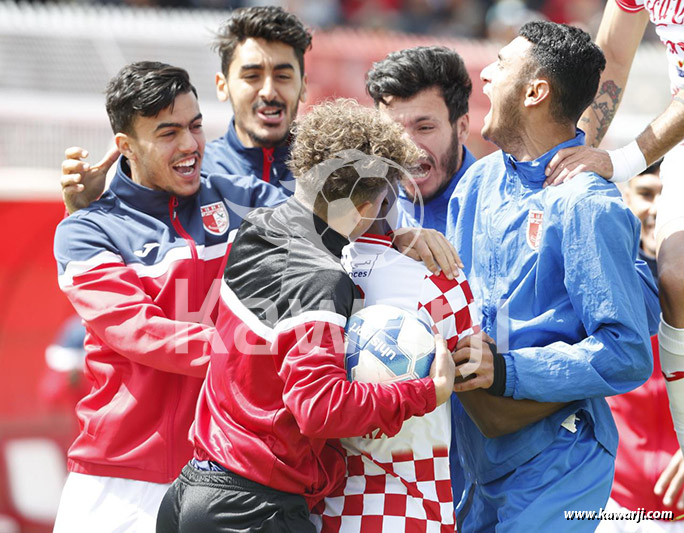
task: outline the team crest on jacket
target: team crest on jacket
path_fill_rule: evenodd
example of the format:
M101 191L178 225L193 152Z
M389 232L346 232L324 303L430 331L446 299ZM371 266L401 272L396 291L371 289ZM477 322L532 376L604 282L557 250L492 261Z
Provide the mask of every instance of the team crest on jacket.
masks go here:
M543 221L543 211L530 210L528 214L527 228L526 237L527 243L533 250L538 251L541 241Z
M207 205L201 206L201 214L204 227L209 233L216 235L222 235L229 229L229 217L228 212L223 202L217 202Z

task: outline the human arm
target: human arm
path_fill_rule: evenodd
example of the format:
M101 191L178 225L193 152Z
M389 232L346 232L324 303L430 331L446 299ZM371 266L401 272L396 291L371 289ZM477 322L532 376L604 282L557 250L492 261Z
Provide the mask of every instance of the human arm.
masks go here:
M564 330L557 340L541 346L517 347L503 354L506 361L506 396L544 401L567 401L618 394L631 390L645 381L653 370L644 300L641 291L635 289L639 283L634 265L638 240L638 223L618 197L590 193L562 210L557 227L546 231L550 239L552 234L555 240L547 244L548 253L558 253L563 266L563 286L556 298L555 311L560 316L578 317L564 323ZM556 245L559 251L551 252Z
M157 294L154 299L148 294L138 271L132 266L124 264L123 259L101 229L92 222L76 215L64 220L58 227L55 238L55 254L59 267L59 284L90 332L102 343L116 353L137 363L167 372L204 377L208 362L211 342L215 329L209 322L210 305L205 316L170 318L158 302L164 300L169 302L169 307L180 313L178 304L190 296L177 293L185 284L175 284L167 289L172 292Z
M622 98L631 66L648 23L648 13L644 10L629 12L619 7L616 0L608 0L595 42L602 50L606 58L606 67L601 77L596 97L580 119L578 125L586 134L586 146L567 148L559 151L551 160L547 168L547 185L561 183L583 171L591 170L609 179L613 174L613 167L610 157L606 151L597 149L606 133L616 113ZM644 152L648 164L657 160L659 156L650 159L648 154Z
M394 383L374 384L348 381L344 367L343 342L344 331L340 325L318 321L303 323L279 334L277 342L281 355L277 356L276 365L279 374L284 383L283 399L286 407L293 415L304 435L314 438L340 438L364 435L377 429L390 436L396 434L405 420L413 416L421 416L431 411L450 397L454 376L454 366L446 346L440 340L433 367L433 377Z
M62 163L62 176L60 182L62 190L62 196L67 210L70 214L89 205L100 197L104 191L107 173L109 169L117 160L119 156L119 149L115 146L107 152L100 162L93 166L82 160L88 157L88 151L79 147L68 148L65 152L65 159Z

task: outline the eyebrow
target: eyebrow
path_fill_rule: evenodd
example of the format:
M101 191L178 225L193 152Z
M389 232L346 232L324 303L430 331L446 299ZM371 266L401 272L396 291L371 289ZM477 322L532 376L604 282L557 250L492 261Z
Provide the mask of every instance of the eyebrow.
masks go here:
M412 123L415 124L425 121L430 121L435 120L433 116L427 115L422 115L424 116L419 116L412 120Z
M240 67L240 71L255 70L264 70L264 66L261 64L245 64ZM274 70L282 70L286 69L294 71L294 66L290 63L281 63L274 66Z
M157 131L166 128L180 128L184 127L184 125L180 123L175 123L167 122L165 123L161 123L157 125L154 131ZM198 113L190 122L189 124L191 124L202 118L202 113Z

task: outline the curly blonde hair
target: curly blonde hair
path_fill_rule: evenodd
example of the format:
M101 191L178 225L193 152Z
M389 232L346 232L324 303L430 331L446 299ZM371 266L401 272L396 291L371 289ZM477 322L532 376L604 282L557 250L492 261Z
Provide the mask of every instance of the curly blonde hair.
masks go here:
M298 187L305 189L307 194L311 195L316 211L322 201L330 202L342 198L349 198L356 206L365 201L373 201L389 184L393 184L420 158L421 152L405 133L403 127L376 109L362 107L356 100L340 98L317 105L295 122L293 131L295 135L288 164L298 182Z

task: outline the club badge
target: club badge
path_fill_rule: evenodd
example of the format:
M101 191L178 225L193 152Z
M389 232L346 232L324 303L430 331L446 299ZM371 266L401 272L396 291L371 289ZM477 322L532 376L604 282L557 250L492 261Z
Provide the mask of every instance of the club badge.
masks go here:
M530 210L528 214L526 238L528 244L533 250L538 251L541 241L543 221L543 211Z
M201 206L201 214L204 227L208 232L214 235L222 235L229 229L229 217L228 212L223 202L217 202L207 205Z

